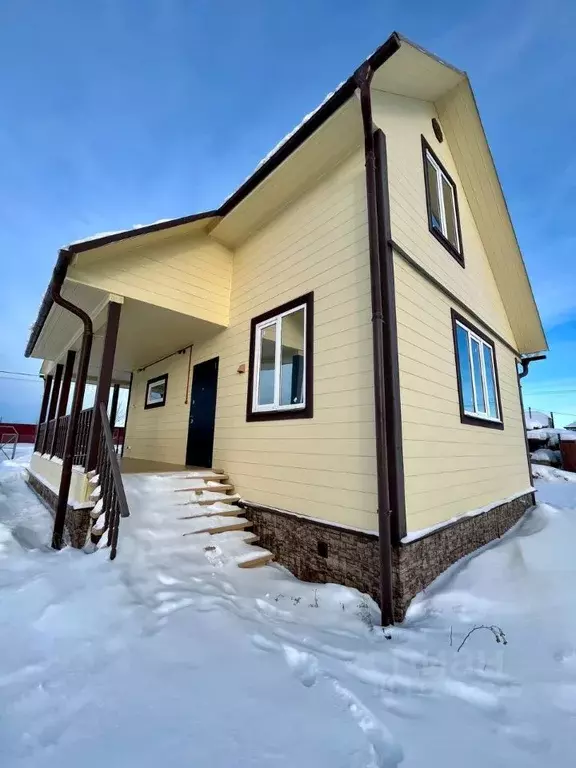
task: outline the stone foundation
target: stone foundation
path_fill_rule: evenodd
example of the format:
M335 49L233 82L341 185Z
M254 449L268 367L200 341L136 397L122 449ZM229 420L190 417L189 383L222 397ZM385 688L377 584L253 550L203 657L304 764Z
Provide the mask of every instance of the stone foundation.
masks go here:
M64 540L65 544L69 545L76 548L82 548L85 543L90 524L90 509L86 508L76 509L69 505L67 511L65 523ZM48 508L54 517L57 504L57 494L50 488L43 484L41 480L35 475L26 471L26 481L29 487L35 492Z
M305 581L326 583L333 582L356 588L362 592L376 597L379 593L379 547L377 535L348 529L247 502L241 502L245 517L253 522L253 531L259 538L259 545L273 552L276 562L286 566L296 577Z
M420 538L394 548L393 553L393 584L395 608L395 620L402 621L411 600L451 565L460 559L501 536L512 527L535 502L533 493L529 493L480 514L461 518L443 528L437 529Z
M274 553L276 561L289 569L296 577L309 582L334 582L355 588L379 601L379 540L377 535L346 528L248 502L241 502L245 517L253 522L253 531L259 538L259 544ZM498 538L517 522L528 508L535 503L532 492L478 515L463 517L414 541L393 547L393 584L395 620L402 621L410 601L451 565L466 555Z

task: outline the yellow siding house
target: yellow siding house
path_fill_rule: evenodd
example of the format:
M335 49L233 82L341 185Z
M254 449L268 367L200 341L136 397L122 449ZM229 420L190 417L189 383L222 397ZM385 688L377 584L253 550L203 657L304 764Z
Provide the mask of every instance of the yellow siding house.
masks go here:
M60 452L70 381L97 383L96 408L78 415L80 439L72 461L72 482L64 500L71 512L90 508L89 477L98 452L97 405L107 405L110 388L130 387L122 462L162 470L190 467L216 468L229 477L261 543L300 578L347 583L379 599L385 621L401 618L410 599L452 562L505 532L534 501L527 457L518 370L546 350L546 341L516 238L467 76L395 33L307 119L219 209L77 243L61 251L25 354L41 359L46 386L35 454L30 467L31 486L55 503L67 459ZM83 369L80 364L89 332L92 351Z

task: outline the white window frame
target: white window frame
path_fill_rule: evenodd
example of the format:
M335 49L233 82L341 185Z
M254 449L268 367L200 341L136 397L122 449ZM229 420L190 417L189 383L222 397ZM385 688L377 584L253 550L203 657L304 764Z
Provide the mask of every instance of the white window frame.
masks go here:
M297 306L255 325L255 346L253 378L253 388L252 413L263 413L302 410L306 408L306 400L307 394L306 390L307 350L307 306L305 302ZM303 398L301 403L281 405L280 400L281 381L282 329L282 322L284 318L297 312L304 309L303 367L303 373L302 392ZM274 371L274 402L270 404L259 404L260 367L262 344L262 332L272 326L276 326L276 337Z
M481 337L462 322L456 319L455 323L467 333L467 342L468 360L470 368L474 407L474 411L466 410L464 406L464 393L461 388L460 394L464 415L500 424L502 423L500 408L497 372L495 361L494 348ZM496 417L492 416L487 411L481 411L478 407L478 396L475 377L475 365L472 350L472 339L479 344L480 352L480 375L485 406L487 410L489 406L487 378L484 354L484 348L489 350L492 367L495 393ZM456 353L459 357L460 352L458 344L456 344ZM460 368L465 361L459 360Z
M437 191L440 207L441 227L440 232L447 242L461 254L461 247L459 231L459 221L458 210L456 206L456 192L455 185L433 156L426 146L425 151L426 161L430 163L437 172ZM452 207L455 225L456 245L449 239L446 220L446 211L442 185L442 179L444 179L452 191ZM428 172L426 171L429 184L431 181ZM429 214L430 218L432 214L431 208ZM431 226L436 229L431 221Z

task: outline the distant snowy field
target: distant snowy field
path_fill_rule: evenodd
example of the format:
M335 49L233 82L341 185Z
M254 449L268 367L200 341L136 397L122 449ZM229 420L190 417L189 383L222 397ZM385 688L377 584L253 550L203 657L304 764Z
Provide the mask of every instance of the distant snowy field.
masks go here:
M129 477L127 489L132 516L121 524L119 558L111 564L105 549L90 556L68 549L58 553L48 550L52 518L24 484L21 473L31 449L20 447L15 461L0 463L0 767L5 768L159 768L265 768L385 768L395 765L450 768L572 766L576 765L576 498L575 476L538 466L539 506L505 538L453 568L413 602L406 623L387 632L371 627L376 607L355 591L338 586L303 584L279 567L241 571L217 548L211 550L209 534L185 537L156 499L165 479ZM468 632L477 625L498 625L508 641L497 643L491 629L475 630L458 651Z

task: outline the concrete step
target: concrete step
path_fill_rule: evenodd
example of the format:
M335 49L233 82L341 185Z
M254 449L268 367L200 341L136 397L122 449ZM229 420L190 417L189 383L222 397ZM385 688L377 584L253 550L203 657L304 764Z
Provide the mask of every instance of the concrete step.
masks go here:
M243 531L253 526L252 522L240 517L216 516L201 518L198 521L205 519L205 525L200 524L198 528L192 531L187 532L182 535L186 536L202 533L209 533L215 535L227 532L238 531Z
M190 492L194 494L199 491L203 491L205 490L209 491L227 493L234 490L234 486L229 484L224 484L211 481L202 485L191 485L187 487L175 488L172 491L177 493Z
M253 544L258 540L258 536L249 530L233 530L229 531L226 531L214 533L211 541L214 541L217 545L226 546L233 542L241 542L245 544Z
M182 520L189 519L193 519L201 517L220 516L237 516L240 511L239 507L231 504L227 504L220 501L209 506L202 505L198 505L192 513L192 508L194 505L187 504L179 505L179 509L191 508L191 513L177 518Z
M190 505L211 505L217 502L222 502L231 504L240 500L239 494L227 495L228 494L209 491L203 491L202 495L198 497L195 493L188 501L183 502L183 506Z
M234 558L239 568L254 568L264 566L273 560L273 554L264 548L257 546L251 546L249 551L245 553L238 555Z

